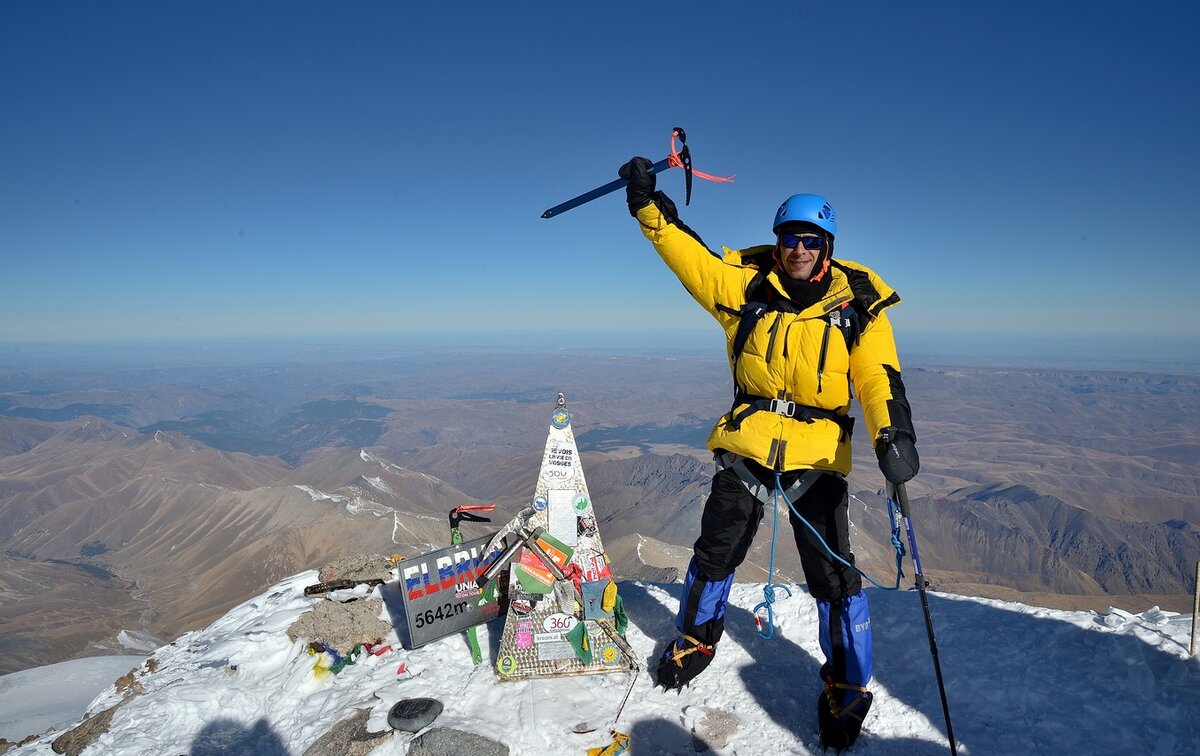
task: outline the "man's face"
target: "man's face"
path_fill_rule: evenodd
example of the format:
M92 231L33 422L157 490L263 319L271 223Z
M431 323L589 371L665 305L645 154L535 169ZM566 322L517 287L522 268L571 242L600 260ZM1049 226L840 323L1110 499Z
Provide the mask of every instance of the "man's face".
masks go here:
M813 274L815 266L822 252L823 239L819 234L804 232L797 234L779 234L779 241L778 252L780 263L780 267L786 275L795 280L807 280Z

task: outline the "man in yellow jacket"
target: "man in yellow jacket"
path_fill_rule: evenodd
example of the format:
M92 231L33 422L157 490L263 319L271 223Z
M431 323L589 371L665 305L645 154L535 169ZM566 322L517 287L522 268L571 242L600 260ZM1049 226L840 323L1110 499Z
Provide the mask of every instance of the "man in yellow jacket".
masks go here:
M636 157L621 167L618 174L627 181L628 208L661 257L696 301L722 325L736 394L729 412L719 418L707 442L717 464L676 621L680 636L668 644L660 658L656 680L666 688L681 688L710 664L724 629L725 606L736 567L743 562L765 511L777 489L795 505L789 513L809 592L817 602L821 644L826 660L820 672L824 686L818 700L818 721L824 747L848 748L856 739L872 699L867 686L871 678L872 650L868 604L849 544L847 475L851 466L851 393L857 391L866 427L885 477L896 484L910 480L920 467L912 422L887 309L899 302L899 296L866 266L832 257L838 222L831 204L816 194L790 196L777 211L772 229L776 243L716 255L678 217L674 203L656 188L650 161Z

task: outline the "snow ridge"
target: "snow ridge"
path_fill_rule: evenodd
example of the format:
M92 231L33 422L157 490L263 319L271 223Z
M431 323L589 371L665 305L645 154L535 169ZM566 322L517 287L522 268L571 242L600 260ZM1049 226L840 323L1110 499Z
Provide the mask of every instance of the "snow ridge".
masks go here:
M401 649L394 632L386 639L396 650L322 677L315 676L305 640L288 641L287 626L323 598L302 595L318 574L313 570L288 578L234 609L207 629L191 632L155 652L156 672L141 671L137 679L146 690L115 711L109 731L90 752L141 755L188 752L218 731L256 752L301 753L357 708L370 708L369 730L387 731L386 712L399 697L432 696L447 706L435 724L498 738L515 754L576 753L610 742L603 723L614 715L628 680L627 673L500 684L491 664L473 666L461 637L450 637L411 651ZM1186 754L1200 741L1195 702L1200 699L1200 661L1186 656L1191 617L1154 608L1141 612L1069 612L931 592L930 601L955 731L962 755L1015 753ZM710 669L679 695L654 689L648 672L640 674L618 726L640 752L760 755L766 742L775 753L820 754L812 708L820 687L816 608L801 586L775 603L775 638L766 641L755 633L751 608L761 600L762 584L734 584L728 605L727 631ZM876 649L875 704L852 754L944 754L947 743L917 594L869 589ZM642 662L651 663L662 643L673 636L681 585L622 581L619 588L631 621L627 637ZM59 688L80 688L75 676L57 665L0 677L1 736L19 740L35 684L57 684ZM372 751L372 756L404 755L414 736L398 732ZM120 701L122 694L109 684L86 708L93 716ZM494 665L500 623L479 628L481 644ZM9 754L49 754L55 731ZM575 735L572 727L583 721L601 724L596 732ZM87 658L66 665L94 664Z

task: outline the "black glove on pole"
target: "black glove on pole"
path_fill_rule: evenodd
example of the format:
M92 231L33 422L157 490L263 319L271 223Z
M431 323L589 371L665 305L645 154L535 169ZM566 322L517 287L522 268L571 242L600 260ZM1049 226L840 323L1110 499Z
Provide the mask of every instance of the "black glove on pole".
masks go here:
M909 431L890 426L881 430L875 449L881 471L888 481L895 484L902 484L912 479L919 471L920 462L913 435Z

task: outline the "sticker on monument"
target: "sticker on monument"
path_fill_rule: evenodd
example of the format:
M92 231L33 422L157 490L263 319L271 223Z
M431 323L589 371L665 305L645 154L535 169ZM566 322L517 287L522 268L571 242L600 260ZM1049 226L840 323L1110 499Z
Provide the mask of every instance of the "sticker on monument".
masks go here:
M600 659L603 664L607 666L611 666L620 662L622 658L622 654L615 644L609 643L604 646L600 652Z
M549 504L547 529L549 533L567 545L574 546L577 542L578 531L577 518L573 507L574 491L570 489L551 489L548 493Z
M555 632L562 633L570 630L579 622L576 617L563 613L556 613L546 617L543 621L543 628L548 632Z
M557 467L546 465L541 469L541 478L548 484L559 484L571 481L574 477L574 470L570 467Z
M575 652L573 646L568 642L564 641L537 644L537 656L539 661L545 661L565 659L575 659Z

